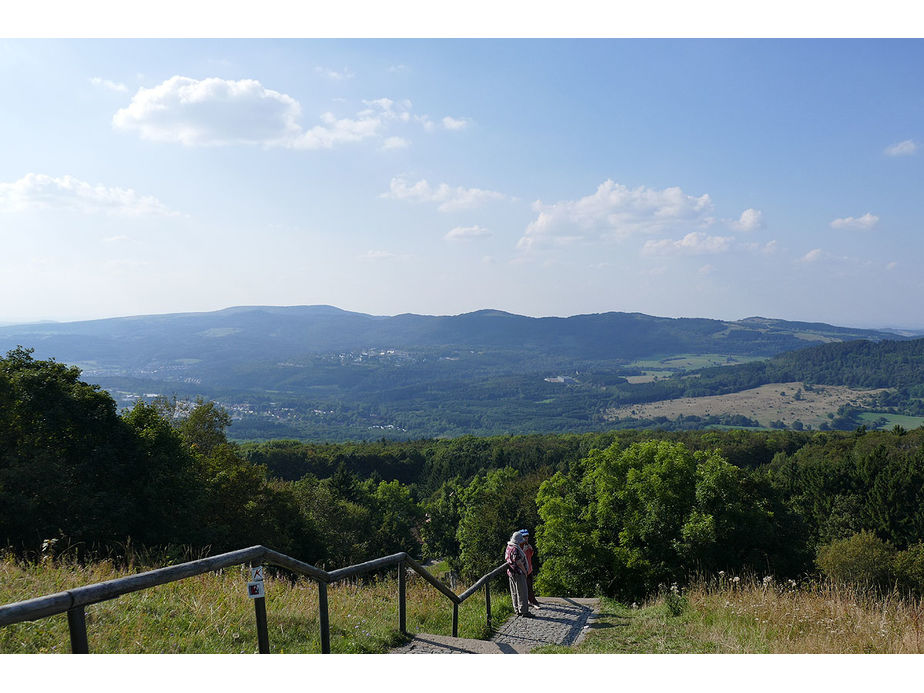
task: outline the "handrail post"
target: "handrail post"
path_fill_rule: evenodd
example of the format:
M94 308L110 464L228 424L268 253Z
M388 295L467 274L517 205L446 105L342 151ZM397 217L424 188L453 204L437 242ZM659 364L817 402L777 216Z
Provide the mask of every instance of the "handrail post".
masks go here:
M319 622L320 628L321 650L321 654L330 654L331 650L330 645L330 633L328 605L327 583L319 579L318 583L319 605Z
M453 602L452 628L452 637L458 637L458 622L459 606L457 602Z
M490 585L490 580L484 584L485 590L486 618L487 627L490 632L491 626L491 608Z
M73 654L88 654L89 652L85 612L85 607L82 605L68 609L67 614L71 646L71 650Z
M406 572L405 561L401 561L398 565L399 615L399 630L402 634L406 634Z
M265 602L265 597L259 597L254 600L259 652L261 654L269 654L270 650L268 634L267 617Z

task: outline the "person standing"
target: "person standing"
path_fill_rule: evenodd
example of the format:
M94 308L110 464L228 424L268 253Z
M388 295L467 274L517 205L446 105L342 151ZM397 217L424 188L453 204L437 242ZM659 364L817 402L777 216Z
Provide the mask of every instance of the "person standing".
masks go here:
M528 564L526 556L519 544L524 540L520 532L514 532L507 544L505 552L505 561L507 565L507 570L513 607L517 615L525 617L531 617L529 611L527 578Z
M527 576L526 580L527 584L528 604L538 609L542 608L538 602L534 593L533 582L537 566L536 559L536 552L533 546L529 543L530 535L527 529L521 529L520 534L523 538L523 543L521 547L527 559Z

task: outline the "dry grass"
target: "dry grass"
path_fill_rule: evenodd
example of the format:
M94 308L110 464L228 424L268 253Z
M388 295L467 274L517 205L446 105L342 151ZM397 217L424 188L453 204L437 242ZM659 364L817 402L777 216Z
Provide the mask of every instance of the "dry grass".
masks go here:
M715 643L719 652L830 653L857 654L861 653L898 654L924 652L924 605L921 600L893 594L883 596L829 583L783 584L749 581L743 585L721 580L696 585L685 594L692 612L687 625L698 637Z
M242 566L179 581L87 607L88 637L92 653L253 653L258 650L253 602L245 595L250 570ZM398 603L397 574L393 573L365 583L338 583L328 588L331 647L333 653L380 653L407 641L398 631ZM320 653L317 584L304 578L292 583L286 576L266 575L266 598L271 652L278 653ZM130 570L119 570L108 560L83 566L66 560L48 560L29 564L6 557L0 560L0 605L132 574L155 566ZM66 615L59 615L0 628L0 653L70 652ZM425 582L412 576L407 581L407 631L451 634L452 607L448 600ZM486 624L483 590L459 606L459 636L484 637ZM510 612L509 597L495 591L491 607L496 624Z
M903 654L924 652L924 605L920 599L904 598L895 594L882 596L830 584L807 583L803 585L747 580L738 581L718 579L696 583L680 598L680 608L668 609L669 596L658 597L639 606L630 607L605 599L602 617L595 623L589 636L576 648L544 648L543 652L658 654L662 653L783 654Z
M835 412L845 404L860 406L883 390L855 390L842 386L815 386L808 392L800 382L771 384L731 394L658 401L644 404L634 404L606 410L605 419L628 418L648 419L662 416L673 419L680 415L717 416L725 414L742 415L756 420L763 426L768 426L773 421L783 421L787 426L798 420L807 425L816 426L828 420L827 415ZM795 398L796 393L801 390L800 400Z

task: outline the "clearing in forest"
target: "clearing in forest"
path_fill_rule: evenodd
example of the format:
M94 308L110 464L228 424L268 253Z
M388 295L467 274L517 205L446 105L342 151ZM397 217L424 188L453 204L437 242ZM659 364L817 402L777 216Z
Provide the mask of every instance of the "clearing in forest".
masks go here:
M607 420L631 418L650 419L663 416L671 420L681 416L716 416L725 414L740 415L756 420L763 426L770 426L771 422L781 421L787 426L798 420L805 425L815 427L829 420L828 413L834 414L843 405L862 407L885 389L858 390L842 386L813 385L810 390L801 382L770 384L730 394L699 397L690 397L610 408L604 413Z

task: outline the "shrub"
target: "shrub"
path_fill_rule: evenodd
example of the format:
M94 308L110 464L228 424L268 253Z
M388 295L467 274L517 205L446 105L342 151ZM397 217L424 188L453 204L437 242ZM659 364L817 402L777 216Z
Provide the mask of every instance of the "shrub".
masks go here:
M836 540L819 548L816 560L816 564L826 577L840 583L851 584L863 587L885 585L888 581L895 551L888 543L883 541L870 531L864 530L845 539Z
M924 592L924 541L896 554L893 563L893 570L900 585L905 588L919 593Z

